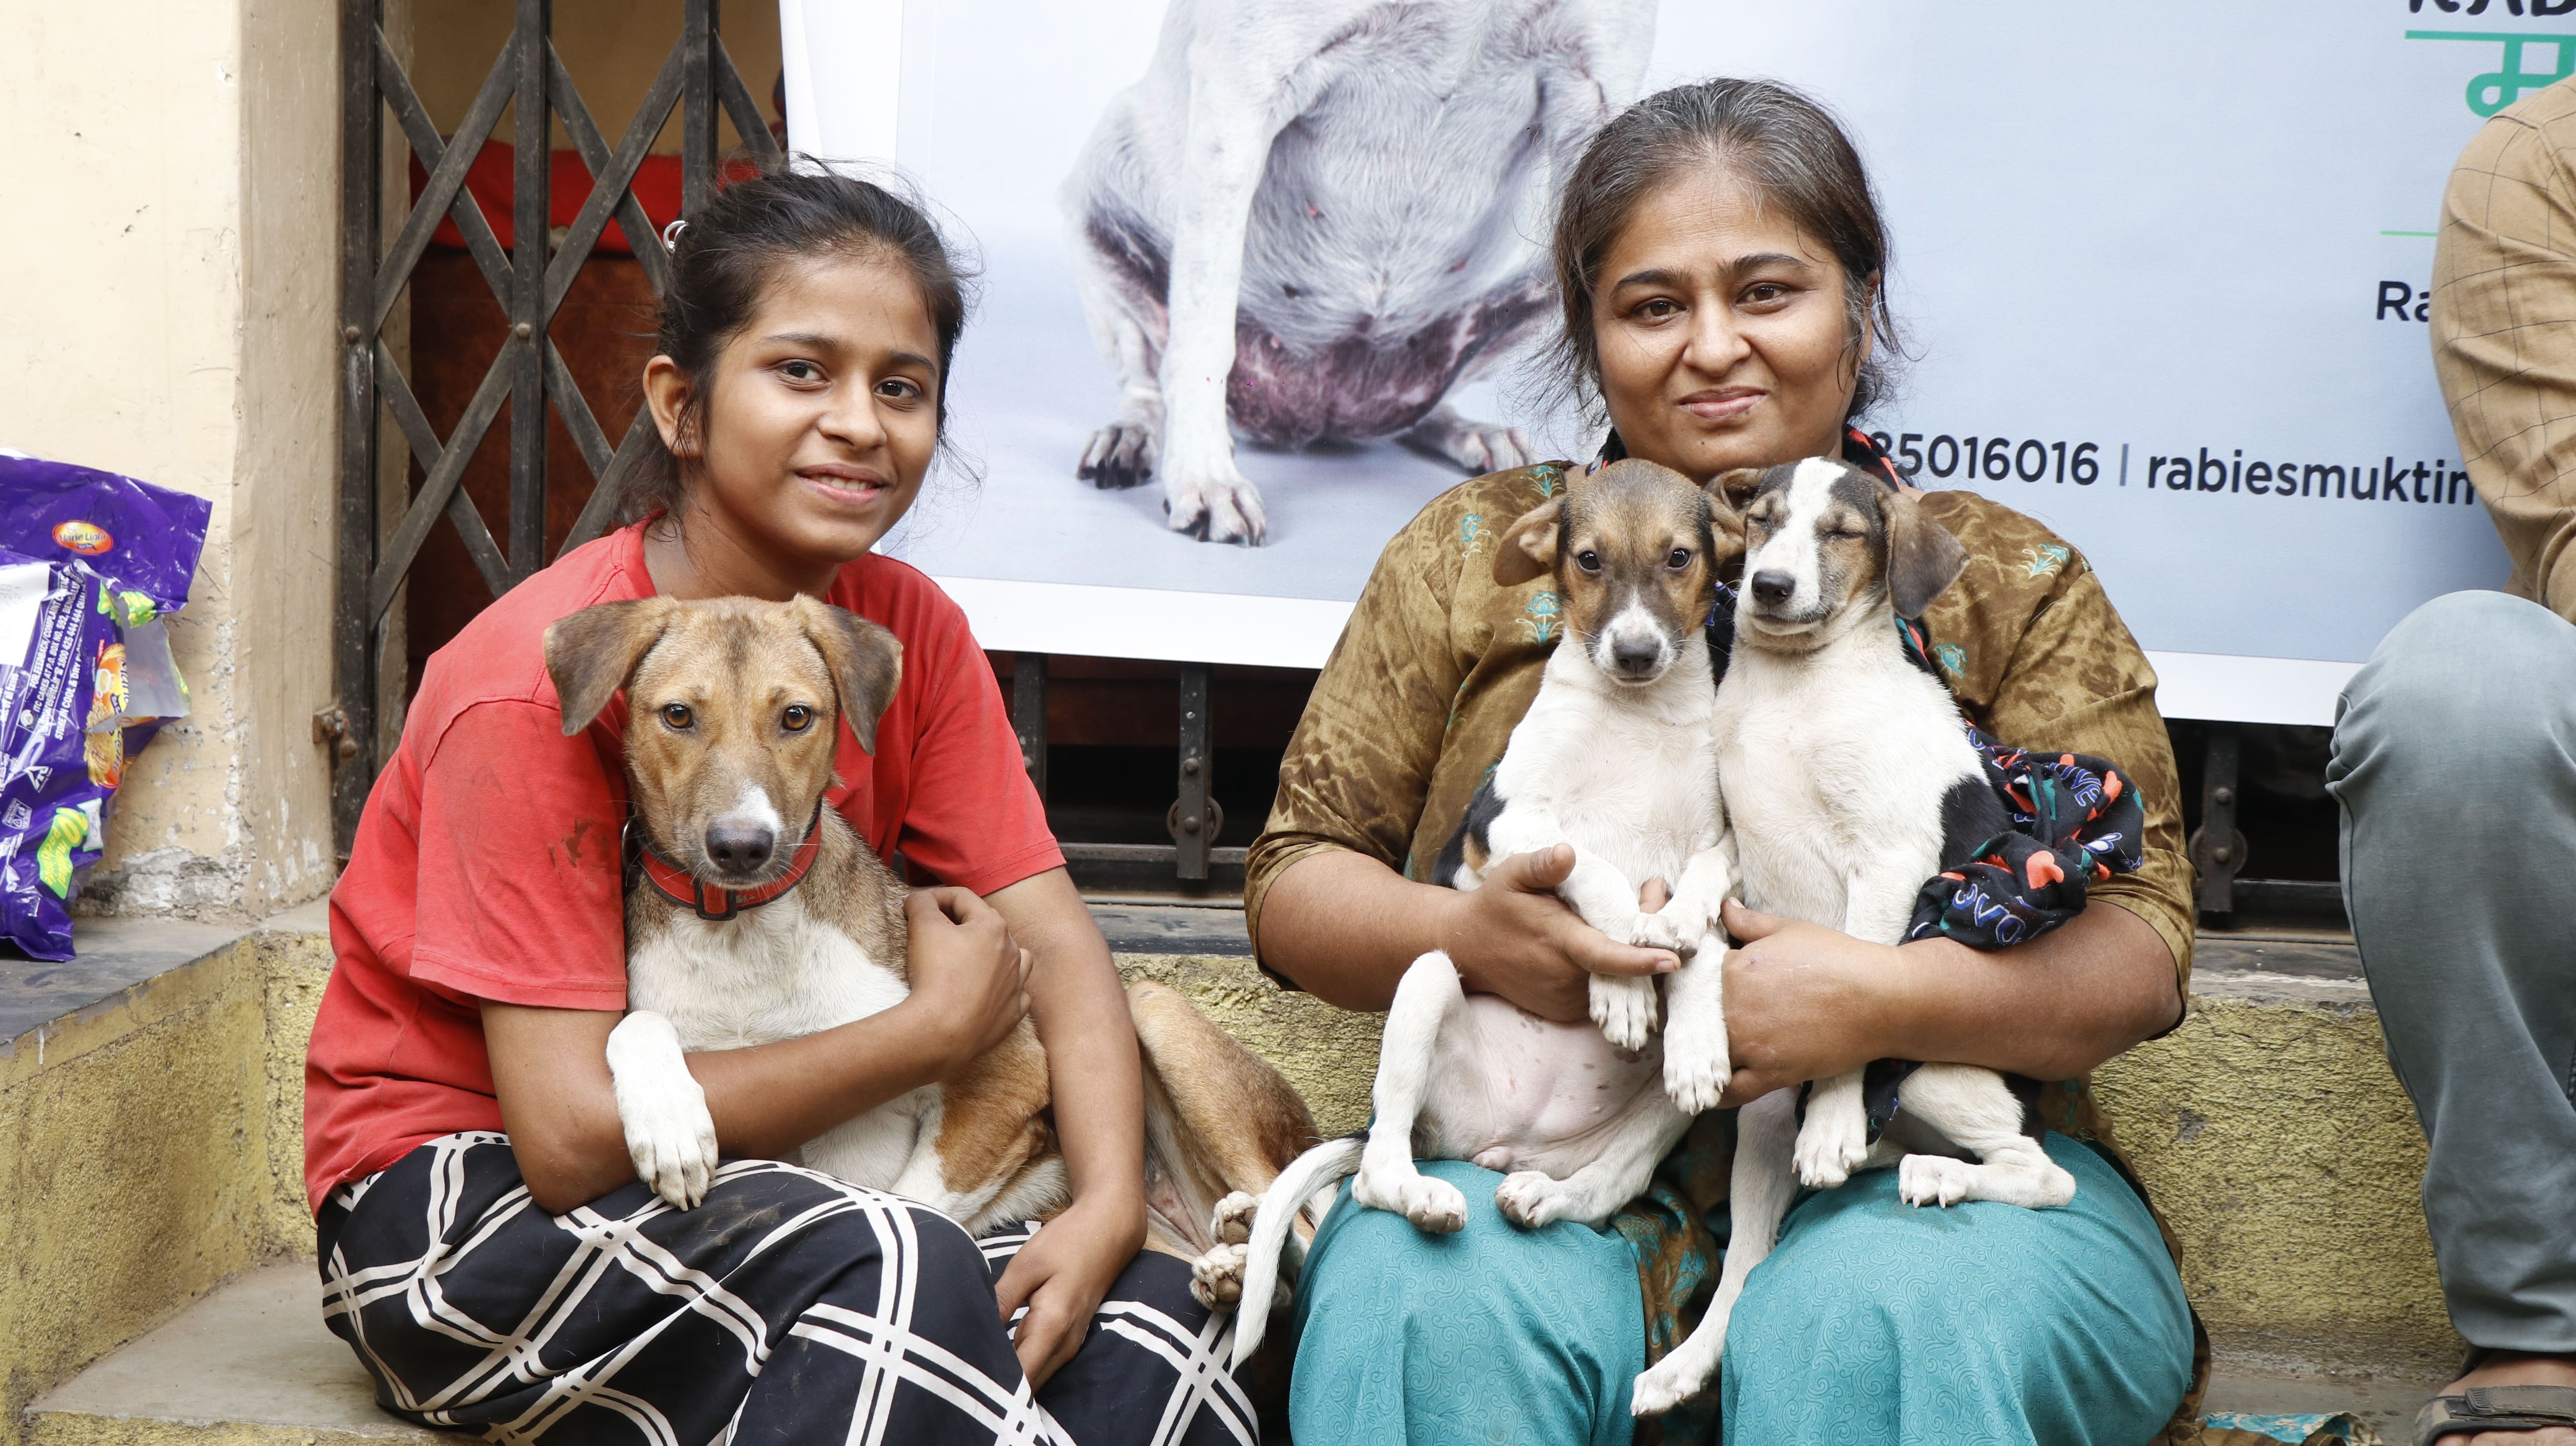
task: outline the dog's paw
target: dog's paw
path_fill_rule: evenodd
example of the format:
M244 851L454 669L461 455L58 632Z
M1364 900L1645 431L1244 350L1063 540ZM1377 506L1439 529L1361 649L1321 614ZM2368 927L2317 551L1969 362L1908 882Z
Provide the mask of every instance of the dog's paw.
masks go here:
M1667 1094L1679 1109L1694 1114L1717 1108L1721 1093L1731 1079L1731 1057L1722 1026L1704 1031L1667 1030L1664 1045L1664 1083Z
M1243 1243L1219 1244L1192 1263L1190 1292L1201 1305L1213 1311L1233 1311L1240 1302L1249 1251Z
M1676 1351L1637 1378L1632 1392L1632 1416L1642 1417L1662 1415L1704 1390L1708 1383L1690 1366L1689 1353Z
M1698 941L1699 931L1684 933L1666 911L1648 912L1638 912L1624 931L1624 942L1640 947L1667 950L1685 958Z
M1497 1208L1510 1220L1521 1226L1535 1228L1565 1217L1565 1184L1539 1171L1517 1171L1507 1176L1495 1193Z
M1077 477L1105 490L1131 488L1149 481L1155 469L1156 427L1138 421L1122 419L1093 432L1077 465Z
M1459 415L1444 404L1400 438L1412 450L1443 458L1473 476L1525 466L1539 457L1530 436L1520 428L1474 421Z
M1188 533L1204 541L1259 545L1266 539L1266 519L1258 490L1228 465L1223 474L1200 482L1178 482L1167 477L1166 524L1174 531Z
M1435 1233L1453 1233L1463 1228L1466 1218L1466 1203L1462 1192L1444 1180L1410 1171L1397 1178L1390 1172L1383 1176L1364 1169L1353 1180L1353 1194L1363 1205L1404 1215L1418 1228Z
M626 1145L639 1177L667 1202L683 1210L694 1208L704 1197L718 1162L716 1134L700 1085L683 1069L674 1078L618 1080L616 1092Z
M1238 1245L1248 1243L1251 1237L1261 1197L1237 1190L1222 1198L1213 1209L1210 1228L1211 1238L1221 1244Z
M1856 1113L1811 1108L1797 1136L1793 1157L1796 1172L1802 1184L1815 1190L1841 1186L1867 1157L1866 1116Z
M1658 1000L1652 978L1634 978L1594 975L1588 983L1589 1016L1616 1048L1633 1051L1644 1048L1658 1021Z
M1966 1198L1972 1177L1969 1162L1946 1156L1916 1154L1905 1156L1898 1165L1898 1195L1907 1204L1918 1207L1937 1205L1946 1208Z

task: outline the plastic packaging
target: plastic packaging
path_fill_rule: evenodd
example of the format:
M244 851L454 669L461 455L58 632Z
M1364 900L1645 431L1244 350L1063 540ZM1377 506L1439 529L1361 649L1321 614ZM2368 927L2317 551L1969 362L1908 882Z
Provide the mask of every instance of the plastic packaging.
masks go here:
M211 503L121 476L0 449L0 942L33 959L59 961L74 956L69 905L103 850L113 799L128 759L149 742L161 722L188 713L187 689L172 658L165 619L184 605L210 520Z

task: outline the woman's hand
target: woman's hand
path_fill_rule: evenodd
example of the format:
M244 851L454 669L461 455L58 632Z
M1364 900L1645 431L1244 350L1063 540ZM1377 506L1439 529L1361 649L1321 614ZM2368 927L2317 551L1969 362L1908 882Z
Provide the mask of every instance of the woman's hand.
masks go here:
M1079 1199L1037 1232L1013 1258L995 1288L1001 1318L1007 1323L1023 1304L1028 1312L1014 1331L1015 1350L1033 1389L1041 1386L1079 1350L1095 1313L1119 1274L1137 1254L1141 1233L1133 1210L1106 1192Z
M1723 990L1726 1027L1734 1073L1720 1104L1735 1107L1779 1088L1833 1076L1882 1057L1885 994L1900 981L1896 947L1867 943L1836 929L1758 912L1731 898L1722 905L1722 925L1740 945L1725 955Z
M1000 913L973 893L960 888L935 888L912 892L903 902L909 933L908 959L911 993L896 1009L908 1012L908 1026L923 1031L953 1069L993 1049L1028 1014L1031 954L1016 944Z
M1554 892L1573 871L1575 850L1560 844L1546 852L1507 856L1488 867L1478 889L1450 894L1439 938L1468 991L1497 994L1531 1013L1562 1023L1588 1019L1588 988L1591 975L1640 976L1672 972L1680 962L1674 953L1617 942L1590 926Z

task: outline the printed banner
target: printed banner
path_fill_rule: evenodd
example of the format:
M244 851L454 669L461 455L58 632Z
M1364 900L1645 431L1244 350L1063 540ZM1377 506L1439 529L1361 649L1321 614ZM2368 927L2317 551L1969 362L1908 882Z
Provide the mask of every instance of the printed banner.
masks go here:
M1598 439L1541 405L1528 359L1555 313L1541 259L1555 172L1610 103L1715 73L1779 77L1828 100L1850 125L1881 192L1897 256L1890 291L1911 361L1897 395L1864 420L1928 487L1970 487L2044 520L2087 558L2159 668L2168 715L2325 724L2342 681L2402 615L2443 591L2502 585L2508 564L2462 473L2429 358L2427 296L2441 195L2453 159L2488 116L2576 70L2576 0L2173 0L2148 8L1950 0L1466 0L1394 10L1355 0L1107 0L1076 8L1001 0L785 4L790 143L836 164L892 161L981 252L984 290L951 383L954 438L982 475L950 469L890 545L950 586L993 648L1315 666L1386 539L1425 502L1496 455L1586 456ZM2042 571L2068 562L2042 549L2019 562Z

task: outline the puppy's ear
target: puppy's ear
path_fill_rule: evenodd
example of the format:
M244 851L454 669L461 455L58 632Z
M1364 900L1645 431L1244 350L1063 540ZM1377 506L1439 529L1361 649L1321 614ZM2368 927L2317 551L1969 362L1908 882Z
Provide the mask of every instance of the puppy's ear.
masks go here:
M665 635L676 603L657 597L594 605L556 621L547 628L543 641L547 669L557 690L564 735L575 736L592 723L633 675L645 654Z
M901 676L902 644L888 628L839 608L802 595L797 600L807 635L823 656L834 682L840 710L864 750L874 754L878 723L895 695Z
M1893 610L1902 618L1915 619L1963 572L1970 554L1947 528L1923 513L1919 501L1908 494L1889 492L1883 499L1887 536L1886 578Z
M1740 553L1745 545L1744 510L1758 491L1762 472L1759 468L1729 470L1711 479L1702 489L1709 502L1711 522L1717 548L1721 554Z
M1553 498L1523 515L1501 536L1492 561L1492 573L1496 584L1510 588L1554 571L1561 535L1562 497Z

